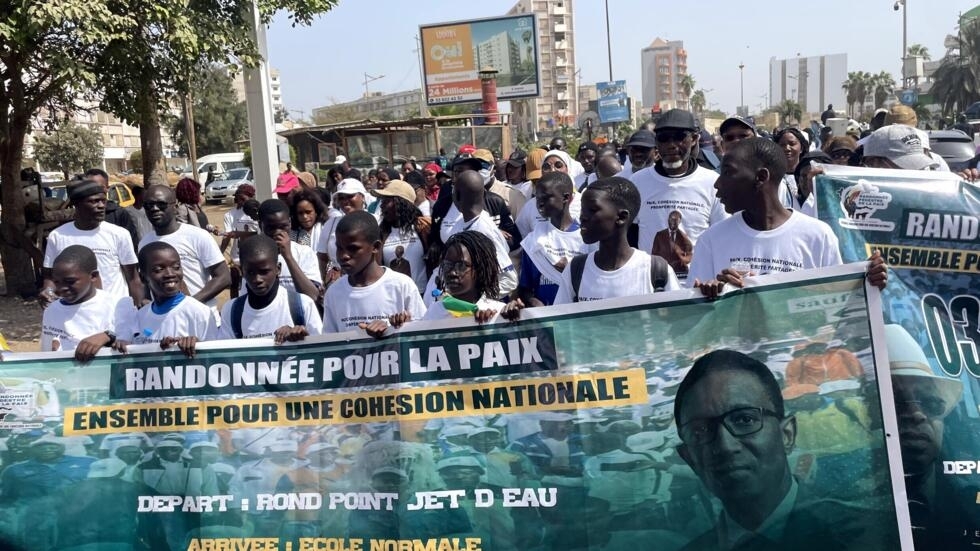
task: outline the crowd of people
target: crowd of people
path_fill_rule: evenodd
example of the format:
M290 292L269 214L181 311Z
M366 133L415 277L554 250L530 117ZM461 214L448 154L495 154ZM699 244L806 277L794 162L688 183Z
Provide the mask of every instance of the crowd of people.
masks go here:
M275 184L275 198L257 202L255 186L240 185L221 229L209 226L199 209L200 185L192 180L137 191L136 213L110 221L105 174L93 171L67 189L75 219L51 232L44 255L42 351L70 351L83 363L107 347L124 354L132 344L156 344L195 356L197 343L216 339L271 338L277 345L321 334L360 330L378 339L414 322L472 315L478 323L518 319L524 309L693 288L712 298L756 275L834 266L843 262L831 227L817 219L813 193L814 163L859 165L900 170L937 170L943 167L902 105L875 118L867 136L817 134L790 127L765 136L750 120L733 116L722 123L716 140L706 139L694 114L675 108L630 136L623 147L585 142L571 155L562 139L504 156L468 145L424 163L360 172L341 156L322 184L313 174L286 169ZM651 518L686 526L690 538L711 525L692 488L700 474L694 458L677 456L662 434L649 432L657 416L602 419L603 431L590 431L589 422L563 413L540 416L529 424L429 424L401 439L389 425L175 434L152 439L140 434L119 438L62 438L54 430L7 440L0 485L0 501L37 497L38 511L28 507L15 519L24 538L39 537L32 549L56 548L58 538L111 537L106 526L78 535L68 529L34 530L48 498L68 486L99 478L129 481L131 493L202 495L366 488L408 495L422 489L568 485L566 477L600 480L596 489L562 496L567 507L594 511L620 526L651 526ZM307 513L216 515L203 527L191 527L180 514L159 523L108 507L101 509L71 503L66 516L115 514L131 520L148 547L181 548L190 533L239 529L246 517L257 533L318 534L327 522L340 533L418 537L427 533L484 532L492 535L484 549L578 548L583 529L543 510L499 511L468 517L464 511L426 511L413 517L355 511L348 514ZM887 284L887 267L876 252L868 261L868 279L880 288ZM665 507L670 491L691 491L690 509ZM228 288L231 298L218 310L218 295ZM978 173L970 168L962 176L975 181ZM112 501L95 490L89 499Z

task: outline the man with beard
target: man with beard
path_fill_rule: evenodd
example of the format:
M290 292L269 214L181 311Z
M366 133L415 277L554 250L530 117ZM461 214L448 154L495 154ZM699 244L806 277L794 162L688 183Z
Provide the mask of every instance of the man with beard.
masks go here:
M648 167L654 163L656 158L656 142L655 137L652 131L645 129L640 129L629 137L626 143L627 157L622 171L615 175L630 179L636 173Z
M663 114L657 123L655 132L656 146L660 159L651 167L635 173L629 178L639 190L642 202L637 221L639 232L637 249L651 251L656 233L668 227L668 219L671 212L678 211L682 213L683 227L693 246L697 243L698 238L708 227L725 219L727 215L720 201L716 198L713 185L718 176L716 172L699 166L694 156L699 134L698 122L690 112L678 109L672 109Z
M596 162L598 155L598 146L593 142L589 141L580 145L575 159L582 165L584 172L573 178L575 189L581 192L591 183L597 180L598 176L596 172Z

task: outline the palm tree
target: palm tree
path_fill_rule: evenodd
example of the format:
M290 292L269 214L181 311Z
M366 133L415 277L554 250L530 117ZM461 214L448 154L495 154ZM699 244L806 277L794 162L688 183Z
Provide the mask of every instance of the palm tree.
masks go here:
M958 55L947 55L933 75L932 94L942 108L942 114L945 116L962 111L974 102L980 100L980 51L980 19L974 19L967 22L962 22L959 35L956 39Z
M886 71L882 71L875 75L871 75L868 88L872 91L874 97L875 107L882 107L887 97L893 93L895 88L896 83L893 77Z
M690 99L693 91L696 85L696 82L693 76L689 74L686 74L681 77L679 81L679 85L683 92L683 94L686 98Z
M908 57L917 56L921 57L925 60L930 60L931 56L929 52L927 47L917 43L908 46L907 53Z
M842 88L846 93L846 98L849 116L853 116L853 107L857 100L857 91L858 85L857 83L859 76L857 72L848 72L848 78L842 84Z
M798 102L791 100L785 100L777 105L775 109L778 114L779 114L783 124L787 124L792 120L798 123L801 121L803 111L802 107Z
M690 101L692 111L699 115L702 113L707 103L706 100L705 94L703 90L696 90L692 95Z
M859 78L858 81L858 86L856 91L858 106L857 116L860 117L864 112L868 95L873 93L874 88L873 83L873 75L864 71L858 71Z

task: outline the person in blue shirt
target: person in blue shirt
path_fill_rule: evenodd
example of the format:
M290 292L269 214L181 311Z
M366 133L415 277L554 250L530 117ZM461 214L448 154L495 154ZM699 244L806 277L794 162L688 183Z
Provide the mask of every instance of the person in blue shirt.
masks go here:
M65 445L61 438L50 435L45 435L30 444L28 460L16 463L6 468L0 478L0 500L7 502L50 496L62 489L72 485L86 478L94 457L65 456Z

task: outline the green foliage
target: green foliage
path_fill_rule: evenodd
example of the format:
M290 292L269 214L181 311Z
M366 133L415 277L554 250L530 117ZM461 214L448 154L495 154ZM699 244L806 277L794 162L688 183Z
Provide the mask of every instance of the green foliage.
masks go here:
M102 165L103 153L102 138L99 132L86 127L78 125L71 121L67 121L51 133L45 136L38 136L35 141L34 148L35 157L42 166L60 170L68 178L70 174L81 172L93 166L98 166Z
M780 115L783 125L788 125L793 121L799 124L802 120L803 108L798 102L791 100L785 100L776 107L776 112Z
M933 84L931 93L941 107L943 116L961 112L974 102L980 100L980 49L980 19L974 19L962 23L957 42L958 55L946 56L933 75Z
M243 152L244 156L243 161L244 166L250 168L252 167L252 154L251 147L246 147Z
M872 87L876 108L882 107L888 96L893 93L896 85L894 78L886 71L882 71L877 74L872 76L870 80L870 87Z
M690 100L691 108L693 112L700 115L703 111L707 103L707 102L704 90L699 89L694 92Z
M721 120L728 119L728 115L723 111L715 109L710 109L712 110L707 110L703 112L703 118L723 119Z
M130 154L129 159L129 168L133 170L137 173L142 173L142 151L135 151Z
M931 57L927 47L917 43L909 45L907 51L909 56L919 56L928 61Z
M217 66L211 66L194 71L192 78L193 93L192 100L195 138L198 157L215 153L236 151L236 141L247 137L248 131L247 113L245 103L237 101L232 85L232 79L224 68ZM169 128L171 137L175 144L179 144L184 155L190 150L185 134L186 124L183 112L171 121Z

